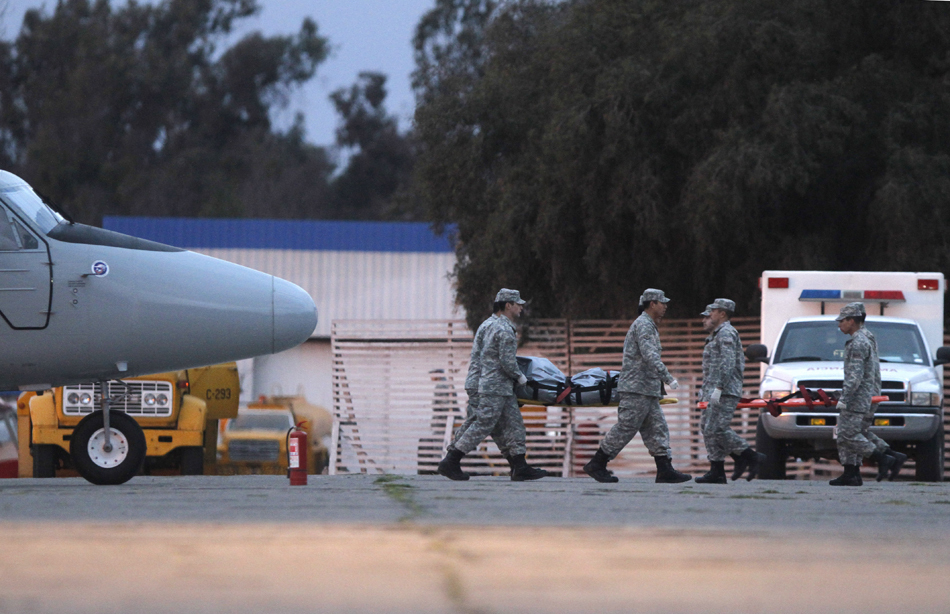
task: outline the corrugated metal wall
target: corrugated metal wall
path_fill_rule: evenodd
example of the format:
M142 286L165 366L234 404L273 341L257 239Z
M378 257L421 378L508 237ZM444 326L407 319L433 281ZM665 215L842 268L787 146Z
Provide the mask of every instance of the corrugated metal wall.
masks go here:
M241 220L129 217L106 217L103 226L107 229L188 249L280 277L300 286L312 296L318 309L318 324L313 337L330 338L331 321L345 319L371 320L376 319L454 319L464 317L463 311L456 308L454 287L450 278L456 261L449 240L443 236L436 236L427 224L403 222L362 222L299 220Z
M283 278L302 287L314 298L318 311L318 323L314 337L330 338L331 321L345 319L453 319L461 317L462 312L455 307L455 292L449 277L455 264L455 255L451 253L418 253L249 249L219 249L197 248L194 251L235 263Z

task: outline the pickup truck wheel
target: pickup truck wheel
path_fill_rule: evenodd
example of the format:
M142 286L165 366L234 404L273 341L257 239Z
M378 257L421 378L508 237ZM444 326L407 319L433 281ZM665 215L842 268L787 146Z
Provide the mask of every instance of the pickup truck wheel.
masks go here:
M89 415L80 421L73 433L70 442L70 453L77 471L91 483L99 485L115 485L125 483L139 472L145 458L147 445L143 431L136 421L123 412L110 410L110 441L113 449L106 451L104 445L104 423L101 409Z
M915 476L918 481L943 481L944 475L944 427L941 423L933 437L917 444L915 464Z
M194 446L181 448L180 469L181 475L203 475L204 471L204 451L202 447Z
M772 438L766 431L763 422L763 418L760 414L757 424L756 433L756 451L765 455L767 460L760 464L758 479L769 479L782 480L786 479L786 460L785 447L782 441Z
M33 478L51 478L55 477L56 463L56 446L43 444L32 444L33 468Z

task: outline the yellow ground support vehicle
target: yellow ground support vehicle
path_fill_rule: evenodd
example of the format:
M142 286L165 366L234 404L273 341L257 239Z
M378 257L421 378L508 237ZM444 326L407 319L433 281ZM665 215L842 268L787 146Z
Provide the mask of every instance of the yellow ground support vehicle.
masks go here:
M240 383L235 362L212 366L131 378L107 383L111 410L123 412L138 422L145 434L147 449L143 470L147 472L177 471L184 475L215 474L217 421L237 416L240 391ZM24 477L54 477L58 475L75 475L70 454L70 442L74 429L84 417L102 408L99 384L89 383L56 388L39 393L24 392L18 402L19 476Z
M332 419L325 409L310 404L302 397L262 397L258 403L253 403L240 411L237 418L229 421L222 430L219 446L219 474L285 474L288 468L287 443L287 434L290 427L303 421L302 427L308 434L309 447L307 459L308 474L319 474L326 467L329 455L324 439L328 436Z

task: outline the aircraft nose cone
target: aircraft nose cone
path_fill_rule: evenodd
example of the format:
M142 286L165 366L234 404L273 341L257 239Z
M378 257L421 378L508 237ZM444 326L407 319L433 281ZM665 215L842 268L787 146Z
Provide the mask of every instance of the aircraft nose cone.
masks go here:
M312 335L317 323L317 313L314 301L308 293L298 286L285 280L273 277L273 353L292 348L306 341Z

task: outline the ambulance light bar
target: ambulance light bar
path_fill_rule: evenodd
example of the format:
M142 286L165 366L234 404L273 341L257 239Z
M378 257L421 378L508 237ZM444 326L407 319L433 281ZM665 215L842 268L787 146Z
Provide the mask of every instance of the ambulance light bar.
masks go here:
M854 301L907 302L902 291L882 291L868 290L864 291L844 290L829 290L807 289L802 291L799 300L802 301L825 302L850 302Z

